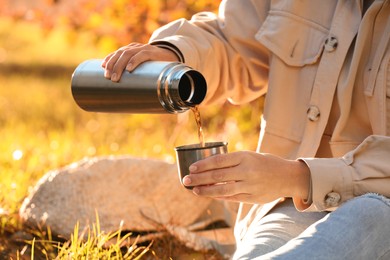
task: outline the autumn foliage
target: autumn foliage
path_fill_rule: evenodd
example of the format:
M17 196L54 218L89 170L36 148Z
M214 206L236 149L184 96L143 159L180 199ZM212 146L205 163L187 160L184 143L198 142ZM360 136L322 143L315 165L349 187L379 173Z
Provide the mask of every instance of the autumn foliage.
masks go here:
M220 1L210 0L76 0L0 0L0 15L11 17L16 20L26 20L39 23L44 28L49 31L59 26L68 28L70 32L76 33L84 30L93 31L97 41L105 37L110 37L118 47L134 41L141 42L146 42L154 30L163 25L178 18L190 18L192 14L202 11L216 11Z

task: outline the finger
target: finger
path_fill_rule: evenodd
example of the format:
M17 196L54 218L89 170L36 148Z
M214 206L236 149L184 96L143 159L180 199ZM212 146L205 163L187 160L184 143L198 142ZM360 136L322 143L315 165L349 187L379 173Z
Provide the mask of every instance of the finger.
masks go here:
M146 44L148 45L144 45L140 51L133 55L126 68L128 71L132 71L142 63L150 60L169 61L174 62L179 60L175 53L169 50L155 46Z
M190 173L198 173L215 169L225 168L232 167L239 165L241 163L242 157L237 151L236 153L214 155L198 161L193 164L189 167Z
M153 56L152 53L153 53L152 51L145 48L144 49L134 54L129 61L125 69L131 72L132 71L142 63L148 61L152 60Z
M121 50L121 53L119 57L118 57L112 70L111 80L114 81L119 81L125 69L125 68L129 67L132 63L133 58L143 52L146 47L147 49L147 45L139 44L135 43L129 45ZM143 62L144 61L140 61L139 63L134 65L133 68L137 67L139 64Z
M238 194L231 196L225 196L217 197L213 197L213 199L220 200L235 202L242 202L253 203L257 203L255 202L252 195L247 193L240 193L242 194Z
M126 46L133 47L138 47L143 46L146 44L135 42L133 42L129 44Z
M112 53L108 59L108 60L105 64L105 72L104 76L109 79L112 78L113 70L114 67L117 61L122 54L123 50L120 49L113 53Z
M102 67L105 68L105 77L110 79L111 78L113 73L112 71L114 68L118 60L126 50L131 49L138 47L144 46L144 44L143 44L135 42L133 43L131 43L126 46L120 48L116 51L110 54L105 57L102 63Z
M245 173L237 172L236 167L229 167L231 168L226 168L213 170L205 172L195 174L191 173L183 178L183 184L187 186L192 186L211 185L219 183L237 182L245 179Z
M228 182L230 183L217 184L213 185L201 186L197 186L193 188L193 193L197 194L196 195L209 197L218 198L237 196L238 194L242 194L241 189L241 182Z
M106 68L106 65L109 60L114 54L115 53L112 53L108 55L103 59L101 66L104 68Z

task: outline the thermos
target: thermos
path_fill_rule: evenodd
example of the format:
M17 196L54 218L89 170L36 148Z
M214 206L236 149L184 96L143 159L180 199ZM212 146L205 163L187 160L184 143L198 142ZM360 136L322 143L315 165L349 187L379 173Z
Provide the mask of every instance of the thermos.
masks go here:
M77 66L72 76L71 85L73 97L77 104L86 111L99 112L138 113L178 113L183 112L201 103L206 95L207 85L205 80L201 73L181 63L173 62L147 61L141 64L132 72L124 71L119 82L114 82L104 77L104 70L101 66L102 60L97 59L85 61Z

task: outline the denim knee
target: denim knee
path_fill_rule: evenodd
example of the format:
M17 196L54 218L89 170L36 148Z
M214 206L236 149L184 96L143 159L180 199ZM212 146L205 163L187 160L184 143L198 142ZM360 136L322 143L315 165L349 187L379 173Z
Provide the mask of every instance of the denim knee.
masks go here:
M374 193L368 193L363 195L356 197L347 202L338 209L340 211L349 211L349 214L362 221L366 219L371 222L371 220L376 219L379 221L386 219L388 220L390 216L390 199L382 195Z
M382 195L375 193L368 193L357 197L345 203L348 204L352 204L355 206L357 205L366 208L366 211L373 210L373 211L380 210L389 210L390 208L390 199ZM369 213L372 214L373 212Z
M357 199L360 198L366 198L375 199L380 201L387 205L389 208L390 206L390 199L382 195L375 193L368 193L359 197L357 197Z
M388 222L390 218L390 200L384 196L372 193L364 194L346 202L333 212L307 229L299 236L277 250L265 256L264 259L332 259L364 260L369 259L382 260L389 256L390 244L390 226Z
M361 212L353 212L353 214L358 214L357 218L359 222L355 224L362 226L361 227L365 226L366 235L370 230L372 234L376 234L369 240L372 240L372 247L376 247L372 255L376 255L373 259L389 259L390 255L390 225L387 224L390 218L390 199L382 195L374 193L367 193L367 194L357 197L346 203L345 207L346 206L351 205L349 206L362 209ZM378 242L374 242L375 240Z
M338 209L339 213L347 217L348 221L358 230L362 232L361 234L368 233L373 233L386 238L386 240L390 241L390 225L387 224L390 218L390 199L386 197L379 194L371 193L367 193L351 200L347 202Z

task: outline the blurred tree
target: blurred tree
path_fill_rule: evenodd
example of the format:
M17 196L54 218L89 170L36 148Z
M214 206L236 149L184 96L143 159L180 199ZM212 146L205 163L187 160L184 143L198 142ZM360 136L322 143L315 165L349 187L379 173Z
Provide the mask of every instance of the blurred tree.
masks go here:
M182 17L189 19L195 13L201 11L216 11L220 1L210 0L76 0L0 0L0 15L11 17L16 20L21 19L39 23L42 27L48 31L54 30L57 26L65 26L69 29L70 33L76 33L82 31L90 31L94 33L97 41L103 41L108 39L117 47L133 42L146 42L154 30L163 25L169 22Z

